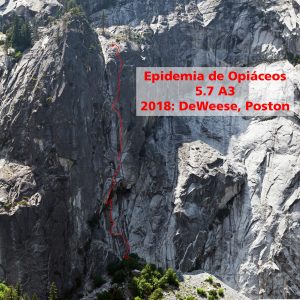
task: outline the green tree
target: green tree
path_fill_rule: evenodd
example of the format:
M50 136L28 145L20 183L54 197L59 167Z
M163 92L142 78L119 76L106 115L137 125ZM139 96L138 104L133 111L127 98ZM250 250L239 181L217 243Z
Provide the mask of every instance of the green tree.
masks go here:
M36 294L33 294L32 299L33 300L38 300L38 298Z
M204 288L197 288L197 292L200 296L204 297L207 297L207 294Z
M48 299L51 300L56 300L58 299L57 292L57 288L55 283L53 281L50 287L49 295Z
M68 11L74 8L78 7L78 4L76 0L67 0L65 6L67 11Z
M23 51L31 46L32 39L31 34L31 29L28 21L26 21L21 17L15 15L12 22L11 26L6 30L7 39L6 41L7 47L12 47L18 51L24 52Z
M6 300L16 300L20 298L17 297L17 293L16 291L13 287L9 287L8 290L8 292L7 290L3 299Z
M4 299L6 293L8 292L9 288L6 284L2 283L0 283L0 300Z
M157 289L156 288L150 296L149 295L149 300L157 300L162 299L163 295L163 290L160 288Z
M9 31L10 36L9 34L8 38L10 38L10 42L12 47L17 48L18 45L21 41L21 24L20 19L16 14L13 19L12 28L11 26L11 31Z
M104 10L102 13L101 20L102 34L103 36L105 33L105 28L107 19L107 15L106 17Z
M21 27L21 38L20 43L21 41L21 47L24 50L30 47L31 47L31 31L30 26L28 22L24 22Z
M21 299L22 295L22 288L20 283L19 281L16 285L16 290L17 298L18 300Z
M154 265L150 264L146 264L142 270L140 276L133 278L133 284L138 292L138 296L149 299L151 294L151 299L159 299L163 289L167 289L168 285L172 285L178 287L179 285L179 281L176 274L174 270L169 269L164 272L161 270L157 269Z

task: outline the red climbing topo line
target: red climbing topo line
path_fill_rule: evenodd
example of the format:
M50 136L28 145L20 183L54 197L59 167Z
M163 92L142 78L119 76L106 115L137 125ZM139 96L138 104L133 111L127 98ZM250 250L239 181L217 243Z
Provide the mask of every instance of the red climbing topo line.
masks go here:
M128 259L130 252L130 246L128 240L125 235L125 234L121 232L115 231L116 223L113 217L113 201L112 192L116 185L116 179L120 172L122 164L123 140L123 122L121 113L117 106L120 102L121 88L121 77L123 69L124 62L120 54L120 47L116 44L111 44L112 48L116 49L116 56L120 64L117 79L117 92L114 100L112 104L112 109L116 114L118 118L119 122L119 148L117 158L118 164L116 169L112 177L107 199L105 204L109 209L109 217L110 225L109 232L112 237L117 237L121 238L125 248L125 251L123 257L124 259Z

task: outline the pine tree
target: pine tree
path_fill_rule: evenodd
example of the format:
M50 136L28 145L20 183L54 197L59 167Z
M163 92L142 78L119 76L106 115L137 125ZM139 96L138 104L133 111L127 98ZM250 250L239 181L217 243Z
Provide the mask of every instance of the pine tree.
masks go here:
M66 5L66 10L68 11L74 8L78 7L77 1L75 0L67 0Z
M22 295L22 288L20 283L19 281L16 285L16 286L15 290L16 288L17 300L20 300Z
M11 45L13 48L17 48L17 45L20 43L21 39L21 29L20 20L18 16L16 14L13 19L13 22L11 32Z
M4 27L3 24L4 26L3 22L3 18L1 15L0 20L0 31L3 32Z
M4 298L6 300L14 300L18 299L16 291L13 287L9 287L9 290L5 293Z
M36 294L33 294L32 299L33 300L38 300L38 298Z
M20 45L19 47L21 51L23 51L31 46L31 33L30 26L28 22L24 22L21 27L21 34L20 41Z
M49 295L48 299L51 300L56 300L58 299L57 294L57 288L55 283L53 281L50 287Z
M104 10L101 17L102 31L102 35L104 35L105 31L105 27L107 18L104 12Z
M30 300L29 296L26 294L24 295L23 296L23 300Z
M31 29L29 23L22 18L15 15L13 19L12 24L6 31L7 37L6 47L12 47L18 51L23 51L31 46L31 40L32 42L31 33Z

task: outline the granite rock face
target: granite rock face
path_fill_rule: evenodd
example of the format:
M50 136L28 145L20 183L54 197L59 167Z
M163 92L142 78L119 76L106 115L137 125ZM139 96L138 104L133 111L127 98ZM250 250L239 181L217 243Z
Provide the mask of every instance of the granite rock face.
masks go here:
M55 0L0 0L0 16L4 17L4 18L16 13L16 14L28 17L32 17L37 14L41 14L50 15L56 12L62 5L59 1Z
M125 65L122 73L121 100L124 145L122 159L122 167L113 196L114 209L113 214L118 229L127 236L132 250L148 261L164 267L171 266L184 272L199 268L220 277L222 281L252 298L300 298L299 251L299 173L300 131L299 117L258 118L248 119L240 117L158 118L136 118L135 113L135 66L208 66L273 64L288 69L293 76L296 98L299 102L299 66L294 67L284 59L295 60L299 54L299 4L295 1L189 1L150 1L128 0L120 1L88 0L83 3L98 37L82 17L69 16L46 30L41 38L13 68L4 70L1 78L0 133L1 156L0 171L0 275L10 281L22 281L30 291L36 290L43 296L49 282L56 281L61 291L74 295L83 288L90 289L90 276L96 272L101 272L106 264L116 256L122 257L124 250L122 240L110 237L107 210L104 204L117 161L119 121L111 106L117 86L116 81L119 63L111 44L118 42ZM101 27L103 12L107 18L104 36ZM39 194L38 202L26 201Z
M170 265L183 271L200 268L217 275L233 287L251 297L278 298L299 297L299 285L297 267L299 256L297 252L299 232L299 210L297 206L299 189L297 176L298 168L296 148L285 145L298 140L299 128L299 115L292 118L173 118L144 119L142 135L138 118L127 144L130 152L136 153L142 147L139 160L127 162L128 154L124 155L123 181L133 180L135 173L139 174L135 184L130 183L130 192L126 198L118 197L121 201L116 210L128 212L124 219L130 220L128 231L129 240L133 250L148 260L164 266ZM294 80L294 92L298 103L299 79L299 67L293 68L284 58L295 59L298 54L298 4L293 1L275 1L263 4L259 2L201 1L188 1L184 3L173 1L156 2L145 10L141 10L139 1L117 1L116 6L106 7L104 11L108 19L107 35L115 36L119 39L123 49L122 54L128 66L124 75L128 83L131 78L131 66L219 66L230 65L239 66L275 63L270 66L284 68ZM198 173L210 158L204 155L204 162L197 160L197 151L182 154L182 144L191 149L199 141L199 153L220 153L224 163L229 159L232 169L228 175L225 167L221 162L218 168L208 171L208 179ZM128 118L127 107L135 93L128 95L126 90L123 101L124 117ZM101 26L101 9L90 14L95 26ZM128 42L128 28L142 38L133 38ZM109 44L110 39L102 35L99 29L101 45ZM267 166L267 161L278 155L278 162ZM197 161L196 175L192 167L194 159ZM290 130L277 136L283 127ZM289 212L286 207L287 202L292 204ZM270 146L275 140L278 147ZM217 205L223 200L224 206ZM281 175L289 179L283 180Z
M250 299L238 293L234 290L216 278L207 273L203 273L198 271L194 271L183 275L183 282L180 283L179 290L175 292L175 291L166 292L164 295L166 300L174 300L178 299L177 294L181 295L182 297L191 296L195 297L197 299L200 297L195 288L198 287L204 289L204 291L208 291L215 287L223 288L224 294L221 299L228 300L236 299L243 300L248 300ZM208 277L212 277L214 282L213 281L213 285L207 282L206 280ZM206 298L205 296L201 298Z
M75 283L86 268L84 250L89 248L92 233L87 221L92 218L99 196L103 149L105 143L102 139L103 134L103 112L101 108L105 98L104 62L96 35L84 20L70 17L61 21L55 26L28 52L22 58L2 81L0 116L1 131L0 135L1 151L1 194L0 241L1 249L0 262L5 278L8 282L24 282L24 289L37 292L45 300L48 283L55 280L62 291L71 291ZM40 200L32 205L27 205L35 196L37 192ZM21 200L24 205L18 205Z
M0 164L1 166L0 176L1 184L0 197L0 201L2 205L2 214L5 214L6 211L10 213L14 213L15 209L18 205L28 206L37 205L41 202L41 195L36 189L37 184L32 171L29 167L16 164L12 163L8 163L4 160L1 160Z
M245 181L245 171L242 165L236 163L232 163L215 150L202 142L193 142L182 145L178 151L178 170L179 168L178 180L175 192L175 208L173 213L175 220L176 233L174 233L174 244L176 251L176 263L182 271L187 271L195 267L197 259L202 259L201 254L203 253L208 236L214 224L222 223L223 219L227 213L227 206L229 202L237 201L243 185ZM208 257L210 253L205 253Z

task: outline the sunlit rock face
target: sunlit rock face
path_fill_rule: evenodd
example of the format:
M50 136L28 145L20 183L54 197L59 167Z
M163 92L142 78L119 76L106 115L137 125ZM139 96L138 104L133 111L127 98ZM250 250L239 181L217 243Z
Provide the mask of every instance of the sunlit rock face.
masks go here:
M62 6L60 2L56 0L0 0L0 15L4 17L8 17L13 14L21 15L28 17L32 17L36 14L41 14L41 13L49 15L53 14Z

